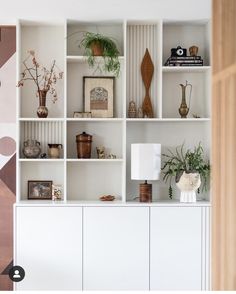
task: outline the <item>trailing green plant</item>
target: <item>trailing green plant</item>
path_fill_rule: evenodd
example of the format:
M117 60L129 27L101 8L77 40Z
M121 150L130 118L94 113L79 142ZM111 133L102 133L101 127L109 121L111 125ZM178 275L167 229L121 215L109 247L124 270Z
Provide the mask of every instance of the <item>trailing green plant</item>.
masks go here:
M202 183L201 188L202 191L207 191L209 187L210 167L209 159L207 162L204 157L204 151L200 142L193 150L188 149L184 152L184 143L180 146L176 147L174 152L168 149L169 154L161 154L165 158L162 170L164 175L162 179L166 182L170 181L169 182L169 196L172 200L173 193L172 186L172 181L174 177L177 183L179 179L184 171L187 173L199 173L201 178ZM200 191L198 189L198 194Z
M94 67L95 63L95 56L93 55L92 46L95 43L99 43L99 44L103 50L103 55L102 55L104 62L103 70L106 72L110 72L114 73L115 76L119 76L120 71L119 50L118 50L114 39L110 38L98 33L86 32L85 32L81 41L80 42L79 47L85 48L84 49L84 54L89 59L87 59L89 66Z

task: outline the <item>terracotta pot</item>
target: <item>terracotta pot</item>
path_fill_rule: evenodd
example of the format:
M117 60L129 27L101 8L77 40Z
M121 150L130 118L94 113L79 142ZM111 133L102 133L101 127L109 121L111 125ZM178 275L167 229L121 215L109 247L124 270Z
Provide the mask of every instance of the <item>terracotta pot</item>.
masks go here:
M77 154L78 158L91 158L91 152L92 140L92 136L88 134L85 132L83 132L83 133L76 136L77 150Z
M46 118L48 115L48 110L46 106L46 99L47 91L43 90L39 90L38 92L39 98L39 106L37 110L37 114L39 118Z
M91 43L91 48L93 56L103 56L103 47L99 41L95 41Z

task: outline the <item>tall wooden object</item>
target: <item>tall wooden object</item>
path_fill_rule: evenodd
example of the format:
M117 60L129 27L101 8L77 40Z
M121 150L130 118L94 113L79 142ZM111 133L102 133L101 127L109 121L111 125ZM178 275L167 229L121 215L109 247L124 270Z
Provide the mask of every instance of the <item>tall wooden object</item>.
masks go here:
M236 290L236 40L235 36L236 26L236 0L213 0L213 85L212 108L213 119L212 126L212 132L213 136L212 141L213 150L212 157L213 168L212 183L212 202L213 206L212 217L212 223L213 227L212 236L212 286L213 290Z
M145 92L145 96L142 107L143 111L143 115L144 117L153 118L153 110L151 100L150 98L149 91L153 75L154 70L154 66L149 53L148 49L146 49L146 51L142 61L141 68L141 73L145 88L146 94Z

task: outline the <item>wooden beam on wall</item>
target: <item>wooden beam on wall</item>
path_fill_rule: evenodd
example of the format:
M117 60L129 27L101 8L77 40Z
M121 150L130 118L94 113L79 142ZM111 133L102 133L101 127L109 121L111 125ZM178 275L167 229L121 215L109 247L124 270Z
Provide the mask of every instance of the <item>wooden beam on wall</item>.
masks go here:
M212 208L212 290L236 290L236 36L236 0L213 0L213 31L212 54L213 58L212 113Z

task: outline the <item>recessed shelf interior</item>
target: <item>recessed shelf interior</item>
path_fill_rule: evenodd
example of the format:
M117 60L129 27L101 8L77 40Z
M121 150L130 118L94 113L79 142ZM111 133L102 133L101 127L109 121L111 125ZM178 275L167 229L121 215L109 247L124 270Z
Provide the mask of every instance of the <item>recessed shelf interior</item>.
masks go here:
M97 158L96 146L97 147L105 146L105 153L106 157L111 153L116 155L117 159L122 158L122 146L123 142L122 131L122 122L90 122L67 122L67 158L77 158L76 134L77 135L85 132L93 136L92 149L91 158Z
M35 52L36 58L39 64L49 69L55 59L59 71L64 71L64 25L47 25L33 24L31 25L21 25L20 36L21 40L20 69L21 73L25 69L22 63L29 55L29 50L34 50ZM20 88L20 117L38 117L36 112L39 105L39 100L36 96L36 85L31 81L25 81L24 86ZM46 105L49 111L49 117L55 118L64 117L64 84L63 80L58 80L56 86L58 99L54 105L52 98L48 92L47 99L47 103ZM30 67L32 66L31 57L26 62Z
M163 118L181 118L178 110L180 106L182 97L182 90L180 84L185 84L187 80L192 86L192 90L190 108L188 118L193 118L193 114L196 114L202 118L210 118L210 108L209 89L210 79L209 72L204 73L198 72L190 73L180 72L176 73L170 72L163 72L163 87L162 114ZM189 85L186 89L186 101L189 108L189 102L190 88Z
M96 71L96 67L91 69L86 62L81 63L75 62L71 62L67 64L67 117L73 118L74 112L83 112L84 110L83 82L83 76L114 76L113 74L103 73L101 74L100 70ZM123 111L124 89L124 62L125 61L121 60L121 69L120 76L115 79L114 90L113 103L114 107L113 112L113 118L119 118L123 117Z
M110 194L121 200L122 194L122 163L118 162L99 162L101 163L93 162L86 163L80 162L67 162L67 200L92 200L94 201L99 200L99 196Z
M124 54L124 36L123 31L124 31L122 22L113 23L105 22L91 22L69 21L67 25L67 56L84 56L84 49L79 47L80 42L83 37L83 33L88 32L97 33L113 38L116 43L121 56Z
M204 66L210 65L210 26L209 22L201 21L187 21L185 22L164 22L163 27L163 65L165 64L166 60L170 57L171 53L171 48L175 48L178 46L180 46L187 49L187 55L189 55L189 47L196 45L199 49L198 54L202 57Z
M61 185L64 190L64 184L64 162L20 162L20 178L21 184L20 186L21 200L25 200L27 199L28 191L28 181L30 180L53 181L53 184L57 185ZM64 196L64 191L62 195Z
M142 103L145 96L145 89L141 74L141 64L147 48L150 54L154 67L154 71L152 80L150 88L150 94L154 115L154 117L160 117L160 101L161 97L159 97L158 92L158 81L160 78L160 72L158 71L160 60L158 60L158 28L159 28L157 24L128 24L127 29L127 75L127 86L126 90L127 102L127 118L128 116L129 102L133 100L136 104L136 108L142 107Z
M64 123L61 121L22 121L24 122L20 122L20 158L24 158L25 156L23 154L22 150L24 146L24 142L28 140L36 140L40 143L41 153L45 153L48 154L48 144L62 144L63 146L62 150L60 152L60 157L63 158L64 148Z
M193 148L201 142L207 157L209 159L210 149L210 125L204 122L193 122L189 123L167 122L160 123L152 122L147 123L137 122L133 123L131 122L127 125L126 148L126 189L126 199L130 200L139 195L139 185L142 181L131 180L131 159L130 151L132 143L161 143L161 154L167 153L169 148L173 151L177 146L181 146L184 142L186 148ZM153 200L168 199L168 184L164 183L161 176L160 181L153 181ZM180 192L173 183L173 194L175 199L179 199ZM209 194L199 195L208 199L209 199ZM162 165L164 159L162 155Z

